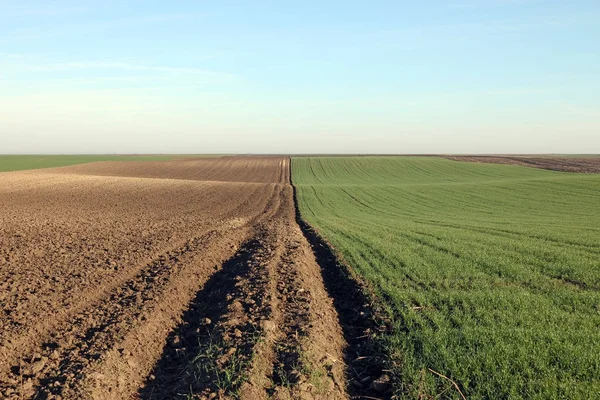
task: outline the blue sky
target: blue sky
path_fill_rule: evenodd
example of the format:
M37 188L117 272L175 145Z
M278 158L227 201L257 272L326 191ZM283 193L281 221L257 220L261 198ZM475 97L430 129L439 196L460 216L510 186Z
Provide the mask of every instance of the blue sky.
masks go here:
M205 153L209 152L242 153L600 153L600 1L487 0L389 1L292 1L102 1L0 1L0 153Z

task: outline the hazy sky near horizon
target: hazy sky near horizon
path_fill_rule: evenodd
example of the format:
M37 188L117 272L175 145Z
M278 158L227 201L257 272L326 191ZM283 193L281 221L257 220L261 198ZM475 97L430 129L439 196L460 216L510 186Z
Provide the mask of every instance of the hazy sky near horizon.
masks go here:
M543 0L315 1L176 1L0 0L0 153L600 153L600 1Z

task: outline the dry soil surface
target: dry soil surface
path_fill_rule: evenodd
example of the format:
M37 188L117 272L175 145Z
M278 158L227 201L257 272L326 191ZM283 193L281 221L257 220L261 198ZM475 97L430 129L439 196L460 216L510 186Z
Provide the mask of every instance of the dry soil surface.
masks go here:
M286 398L326 399L347 398L346 366L343 361L346 344L335 307L323 283L321 271L312 250L296 221L292 188L289 182L289 159L281 157L227 157L223 158L161 162L105 162L36 171L0 173L0 399L104 399L225 398L238 396L245 399Z

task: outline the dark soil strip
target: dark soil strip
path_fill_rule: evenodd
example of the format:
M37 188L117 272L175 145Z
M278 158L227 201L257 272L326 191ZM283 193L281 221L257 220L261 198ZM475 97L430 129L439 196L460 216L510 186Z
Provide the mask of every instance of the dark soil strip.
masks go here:
M584 157L570 157L566 158L562 157L526 156L481 156L474 155L470 156L443 156L451 160L464 162L487 163L513 165L565 172L578 173L600 173L600 157L596 156Z
M169 335L164 352L139 394L141 399L151 399L200 398L214 398L225 394L237 398L237 391L246 378L245 374L252 360L256 343L262 336L263 327L261 323L271 312L269 298L266 292L268 276L264 260L268 260L272 252L269 246L259 237L246 243L236 255L225 263L220 270L215 273L198 293L183 316L183 322Z
M344 360L347 366L347 374L346 378L348 394L354 399L390 399L392 395L392 388L395 378L392 374L391 359L375 336L391 332L391 324L385 321L383 314L375 304L366 285L355 278L346 265L339 261L331 247L311 226L302 219L298 205L296 187L292 185L293 189L296 214L296 221L301 228L304 235L310 244L317 261L321 269L323 281L338 313L344 336L348 346L345 351Z

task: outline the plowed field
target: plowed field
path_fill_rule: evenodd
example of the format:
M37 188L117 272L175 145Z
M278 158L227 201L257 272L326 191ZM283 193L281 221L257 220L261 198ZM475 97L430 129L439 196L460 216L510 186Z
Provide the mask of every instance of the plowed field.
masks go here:
M562 156L447 156L446 158L457 161L480 163L502 164L509 165L514 165L566 172L585 173L600 173L600 156L572 156L566 157Z
M288 158L223 157L225 158L158 162L105 162L33 171L0 173L0 398L94 399L239 397L246 398L346 398L344 355L346 345L338 314L323 282L321 269L296 220Z

